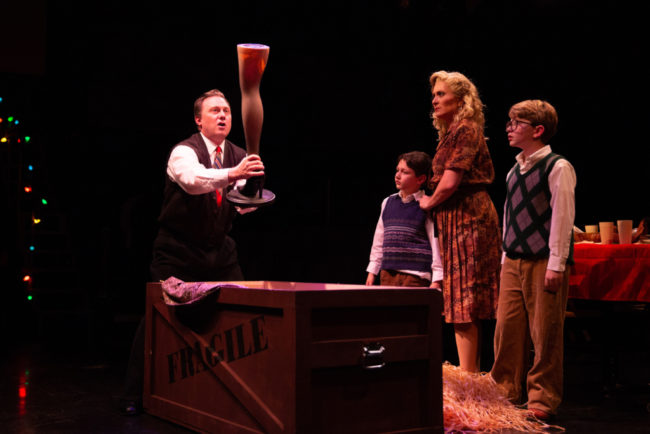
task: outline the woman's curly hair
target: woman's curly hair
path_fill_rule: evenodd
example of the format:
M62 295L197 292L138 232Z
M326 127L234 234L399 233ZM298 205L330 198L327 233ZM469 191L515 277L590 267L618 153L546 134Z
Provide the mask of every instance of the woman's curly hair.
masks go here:
M482 132L484 128L485 122L483 111L484 106L479 96L476 86L464 75L458 72L449 72L442 70L433 73L429 78L432 91L435 83L439 80L447 84L456 98L458 98L462 103L459 109L454 116L454 123L467 119L476 123ZM438 130L439 140L445 135L449 127L442 119L436 118L432 112L433 125Z

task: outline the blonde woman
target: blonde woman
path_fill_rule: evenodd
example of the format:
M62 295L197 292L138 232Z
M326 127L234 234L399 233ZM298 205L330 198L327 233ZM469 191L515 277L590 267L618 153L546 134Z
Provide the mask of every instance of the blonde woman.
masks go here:
M480 319L494 319L497 305L500 264L500 239L497 213L485 187L494 180L494 170L484 135L484 123L483 106L475 86L467 77L457 72L438 71L431 75L433 124L440 136L432 165L431 195L420 198L421 209L434 211L444 271L443 289L445 322L454 324L456 344L461 368L470 372L478 372L480 368Z

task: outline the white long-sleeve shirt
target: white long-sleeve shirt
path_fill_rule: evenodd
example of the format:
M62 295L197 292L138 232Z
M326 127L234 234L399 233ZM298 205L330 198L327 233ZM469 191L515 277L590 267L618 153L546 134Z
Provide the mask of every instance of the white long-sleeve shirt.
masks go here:
M570 245L575 216L575 196L576 176L574 168L567 160L562 158L557 161L548 176L548 183L551 194L550 205L552 209L551 225L549 237L549 244L550 252L547 269L560 272L565 271L565 266L570 250ZM520 173L524 174L543 158L552 152L549 144L525 158L523 151L515 157L520 167ZM507 202L504 206L503 232L505 237L505 210ZM504 251L502 262L505 257Z
M439 249L438 240L435 236L433 223L430 217L426 217L425 226L426 231L432 250L432 259L431 272L425 272L413 270L394 270L401 272L411 274L434 282L443 280L443 269ZM382 201L380 216L377 223L370 254L370 261L366 270L374 275L378 275L381 269L383 254L384 228L382 216L388 199L388 197ZM424 195L424 191L420 190L414 194L403 197L400 191L400 197L405 204L414 200L418 200Z
M223 189L229 185L228 176L230 168L217 169L215 168L207 168L200 163L195 152L191 147L184 145L179 145L173 149L168 160L167 171L168 176L186 192L192 195L196 195L208 193L219 189ZM221 144L216 144L201 133L212 162L215 159L217 146L221 146L222 153L221 155L222 161L225 161L225 154L227 151L225 146L225 139ZM245 180L242 180L241 184L245 184Z

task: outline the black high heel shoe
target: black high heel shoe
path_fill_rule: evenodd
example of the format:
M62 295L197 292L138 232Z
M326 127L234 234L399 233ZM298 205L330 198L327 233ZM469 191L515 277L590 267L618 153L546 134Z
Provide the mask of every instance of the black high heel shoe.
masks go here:
M264 174L259 176L252 177L248 179L243 189L240 190L240 193L244 196L251 198L257 197L261 199L262 197L265 178Z

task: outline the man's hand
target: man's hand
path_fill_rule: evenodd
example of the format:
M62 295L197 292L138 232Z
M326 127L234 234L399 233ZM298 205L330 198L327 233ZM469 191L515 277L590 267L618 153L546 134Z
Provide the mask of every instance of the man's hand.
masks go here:
M259 176L264 175L264 166L259 155L254 154L247 156L234 168L231 168L228 174L228 179L230 183L241 179L248 179L254 176Z
M376 275L369 272L365 283L366 286L372 286L374 283Z
M436 282L431 282L430 287L430 288L435 289L436 289L439 291L443 290L442 289L442 285L441 281L434 281Z
M236 211L241 215L243 215L254 211L258 208L256 207L248 207L244 208L237 206L235 206Z
M547 269L545 276L544 287L545 291L552 293L556 293L562 284L563 278L564 273L552 270Z

